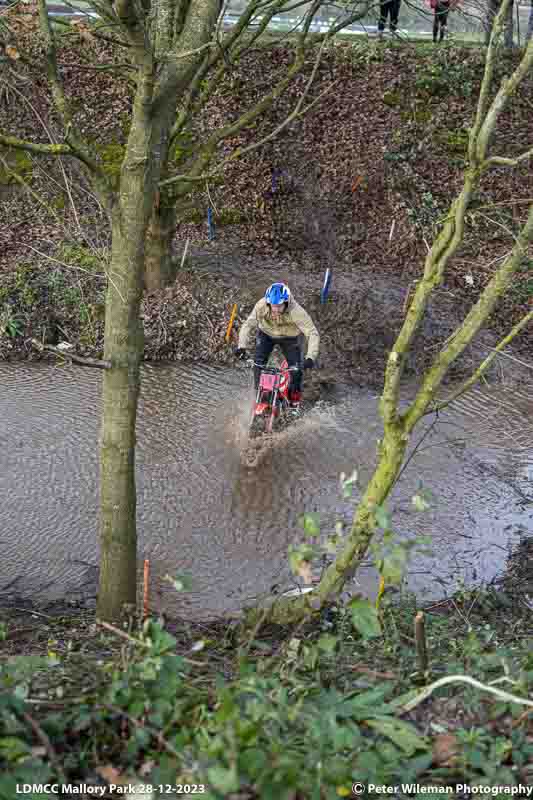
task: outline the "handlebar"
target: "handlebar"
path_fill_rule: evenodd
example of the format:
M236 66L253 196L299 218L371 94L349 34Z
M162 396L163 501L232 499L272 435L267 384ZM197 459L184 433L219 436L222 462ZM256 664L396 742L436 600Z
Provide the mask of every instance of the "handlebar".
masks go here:
M263 371L271 374L275 374L280 372L284 372L299 371L303 370L303 366L301 367L289 367L285 368L277 367L269 367L263 364L260 364L256 362L252 362L251 366L258 367Z

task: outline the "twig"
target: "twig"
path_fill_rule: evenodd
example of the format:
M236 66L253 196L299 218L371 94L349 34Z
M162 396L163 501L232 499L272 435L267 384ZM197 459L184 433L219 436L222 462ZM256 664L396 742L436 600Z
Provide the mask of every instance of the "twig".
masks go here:
M438 417L438 413L437 411L435 418L430 425L422 435L420 439L413 449L403 465L394 483L397 484L407 467L410 462L414 457L419 449L421 445L427 437L431 432L437 423Z
M99 707L101 708L110 711L126 719L136 727L146 730L165 750L177 759L181 759L180 755L168 741L163 736L159 731L132 716L127 712L113 705L105 704Z
M206 181L206 190L208 198L209 201L216 215L218 215L218 210L212 198L211 193L209 187L209 181Z
M503 352L503 348L508 345L525 326L533 320L533 310L523 317L499 343L496 348L491 347L487 348L492 351L490 355L486 357L470 377L464 382L444 401L430 407L426 412L426 414L442 410L464 393L479 380L498 354L506 356L512 360L517 361L528 368L532 368L531 365L521 361L515 357Z
M532 714L533 714L533 709L527 709L516 719L512 722L511 727L514 728L518 727L526 718Z
M86 698L72 698L68 697L63 701L52 701L44 699L34 698L25 698L25 703L37 706L41 706L49 708L61 710L73 703L82 704L86 702Z
M487 348L499 354L497 355L503 356L512 360L529 369L533 369L533 364L528 363L520 359L505 352L497 350L496 348L489 347Z
M66 776L56 753L48 736L32 716L27 712L22 712L22 716L32 729L37 737L44 746L48 754L50 760L55 767L58 776L65 785L67 783Z
M12 638L17 634L21 634L37 630L41 630L41 626L26 626L28 627L16 628L10 631L8 628L6 639Z
M20 174L13 170L11 170L6 160L0 156L0 162L4 168L8 176L12 177L21 187L27 191L30 196L46 209L48 213L55 217L56 221L61 225L61 219L55 210L36 192L32 188L28 182Z
M134 644L141 647L148 648L152 646L136 638L105 621L97 619L96 622L103 627ZM183 661L194 666L206 666L205 662L198 661L182 656Z
M97 619L96 623L100 625L106 629L110 631L132 643L138 646L145 646L143 642L137 639L119 628L104 620Z
M464 683L494 695L504 702L512 702L533 708L533 701L528 700L484 684L468 676L460 675L452 675L439 679L427 687L417 696L400 707L399 713L403 714L411 711L428 698L437 689L449 684L458 683Z
M187 238L183 252L183 253L180 265L180 270L182 270L186 257L189 245L189 238Z
M355 672L368 675L379 679L388 680L392 680L396 678L396 674L389 672L382 672L371 669L362 665L355 665L349 668Z
M124 69L135 70L134 66L128 63L107 63L109 64L97 65L67 64L62 66L67 66L70 68L76 68L82 70L94 71L117 70Z
M48 619L54 619L54 617L50 615L45 614L41 612L36 611L29 608L13 607L12 605L11 610L16 611L27 613L38 616Z
M402 314L406 315L405 314L408 307L409 302L413 285L418 283L418 282L417 278L409 284L405 299L403 305L402 310Z
M111 369L113 364L109 361L80 356L60 349L52 345L45 345L35 339L30 339L31 343L41 352L44 350L49 351L63 358L69 359L73 362L83 366L94 367L102 369Z
M51 256L49 256L30 245L26 244L25 246L40 256L48 260L56 263L67 268L77 270L85 273L96 279L104 280L105 278L103 274L96 274L96 275L89 270L87 270L76 265L71 265Z
M255 638L258 632L267 618L269 614L269 608L267 607L261 611L258 620L250 634L244 648L239 648L239 655L243 654L247 655L250 649L251 645Z
M425 623L423 611L420 611L416 614L414 622L415 642L417 657L419 668L422 673L426 672L428 668L428 661L426 641L425 630Z

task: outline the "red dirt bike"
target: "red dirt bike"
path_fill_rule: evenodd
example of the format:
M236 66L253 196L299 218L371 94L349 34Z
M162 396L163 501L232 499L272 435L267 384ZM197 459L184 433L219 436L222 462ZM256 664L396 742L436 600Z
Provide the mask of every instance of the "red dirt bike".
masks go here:
M289 390L291 377L290 373L298 371L300 367L288 367L286 359L276 355L270 357L266 366L254 362L254 366L260 367L261 371L259 383L250 422L250 436L254 437L263 434L271 434L277 429L283 428L291 418L289 398Z

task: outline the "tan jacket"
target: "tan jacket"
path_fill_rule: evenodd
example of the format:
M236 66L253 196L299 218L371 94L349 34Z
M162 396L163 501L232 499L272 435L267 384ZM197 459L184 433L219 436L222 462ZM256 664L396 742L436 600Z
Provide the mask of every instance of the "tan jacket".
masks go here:
M287 310L276 320L272 317L268 303L263 298L257 302L249 316L240 329L238 344L239 348L246 348L252 335L259 329L274 339L278 338L293 337L303 334L307 340L307 351L306 358L317 359L320 339L318 331L308 313L291 298Z

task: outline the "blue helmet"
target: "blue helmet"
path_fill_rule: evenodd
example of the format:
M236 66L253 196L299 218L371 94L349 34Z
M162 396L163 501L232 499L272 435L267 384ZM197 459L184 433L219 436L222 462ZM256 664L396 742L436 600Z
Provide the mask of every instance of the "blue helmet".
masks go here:
M269 286L265 293L266 302L272 305L277 305L290 302L291 295L290 290L283 282L277 282Z

